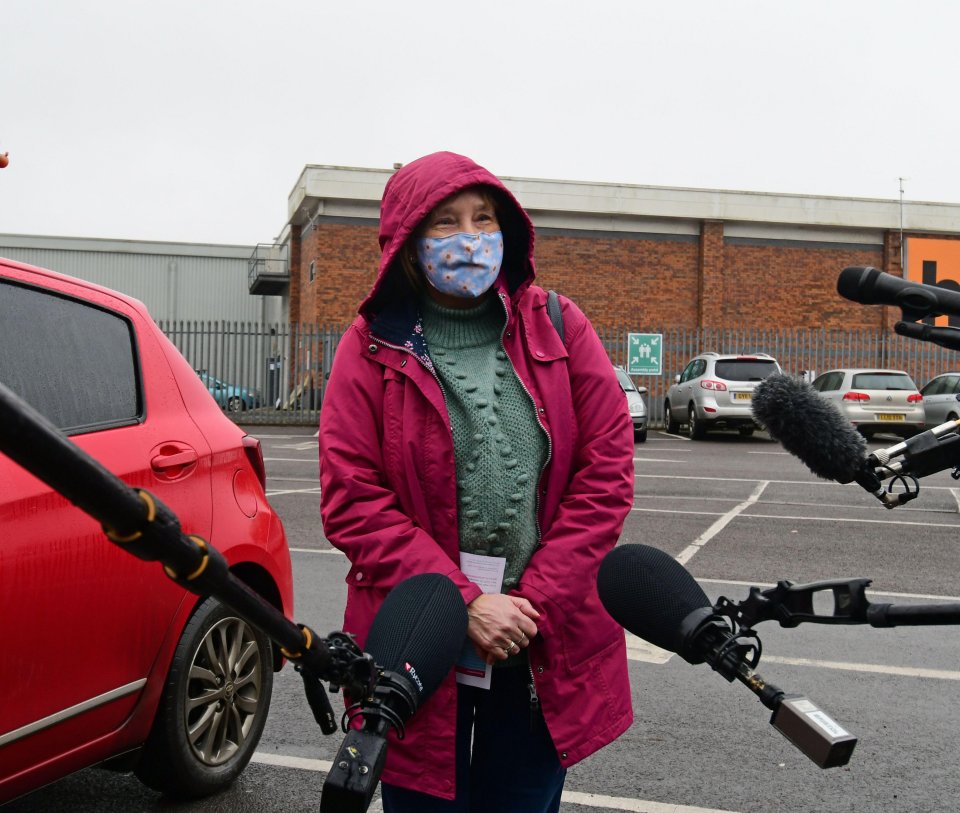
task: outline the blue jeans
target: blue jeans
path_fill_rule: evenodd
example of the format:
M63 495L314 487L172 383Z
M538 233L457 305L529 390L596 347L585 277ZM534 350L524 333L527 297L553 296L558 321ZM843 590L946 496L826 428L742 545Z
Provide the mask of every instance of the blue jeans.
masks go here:
M539 710L532 719L528 686L530 677L526 666L494 668L490 691L459 684L456 744L456 798L452 801L383 783L381 789L384 813L533 813L558 813L566 770L561 766L545 723Z

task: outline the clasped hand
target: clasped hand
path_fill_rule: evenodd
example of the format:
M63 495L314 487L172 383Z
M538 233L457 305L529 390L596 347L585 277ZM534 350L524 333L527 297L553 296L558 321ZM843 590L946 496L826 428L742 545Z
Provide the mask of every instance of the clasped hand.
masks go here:
M540 616L529 601L523 598L499 593L487 593L479 596L468 605L468 635L474 643L479 655L489 664L516 654L529 645L531 639L536 636L538 629L535 622Z

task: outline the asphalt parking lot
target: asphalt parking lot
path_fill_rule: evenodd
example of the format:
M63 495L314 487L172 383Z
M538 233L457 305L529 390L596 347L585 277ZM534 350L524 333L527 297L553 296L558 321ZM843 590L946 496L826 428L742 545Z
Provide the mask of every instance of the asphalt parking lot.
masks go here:
M705 665L693 666L630 639L631 674L636 722L620 740L569 771L563 813L605 810L682 813L841 811L954 811L960 794L960 772L955 761L960 713L952 701L960 684L960 630L952 626L877 630L863 626L804 625L792 630L765 623L759 627L764 647L759 672L786 691L806 695L860 740L847 767L820 770L768 724L769 713L743 685L729 684ZM795 582L858 577L871 578L870 601L904 603L960 600L960 487L946 472L923 479L918 500L890 512L854 484L843 486L819 480L764 436L712 435L699 443L651 429L647 443L636 446L636 499L621 541L659 546L682 560L712 598L745 599L751 585L768 586L785 577ZM298 675L288 667L278 676L270 719L253 764L229 791L207 801L174 805L141 788L133 777L90 769L3 807L5 813L45 810L316 811L324 775L341 738L322 736L309 713ZM318 518L317 445L311 429L251 428L263 441L270 499L284 518L295 566L297 618L323 634L340 627L346 560L324 540ZM872 449L895 441L877 437Z

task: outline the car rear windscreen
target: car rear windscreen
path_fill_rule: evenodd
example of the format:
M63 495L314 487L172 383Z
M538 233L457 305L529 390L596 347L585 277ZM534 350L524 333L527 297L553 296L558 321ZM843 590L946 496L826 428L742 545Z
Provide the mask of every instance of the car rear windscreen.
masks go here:
M627 373L617 368L615 371L622 389L626 392L635 391L636 387Z
M905 390L912 391L917 389L913 381L908 375L901 373L870 372L854 374L852 381L852 387L856 389L875 390Z
M777 372L777 367L774 361L770 360L746 359L731 359L729 360L717 360L715 367L716 376L722 379L732 381L757 381L762 380Z

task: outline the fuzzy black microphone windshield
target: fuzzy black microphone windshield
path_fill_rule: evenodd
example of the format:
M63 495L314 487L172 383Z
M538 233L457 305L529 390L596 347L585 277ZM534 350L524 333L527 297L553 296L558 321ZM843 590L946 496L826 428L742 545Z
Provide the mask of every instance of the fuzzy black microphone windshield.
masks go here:
M683 622L693 611L711 607L711 603L700 586L684 567L663 550L640 544L628 544L617 547L605 556L598 571L597 584L599 597L606 610L617 623L635 635L663 649L683 654L684 642L681 630Z
M387 596L373 621L364 648L380 666L407 679L416 694L417 708L436 689L454 666L465 640L468 620L466 608L460 592L450 579L440 574L428 573L411 577L397 584Z
M780 442L786 450L800 459L818 477L842 483L861 482L867 455L866 442L834 404L824 399L808 383L783 375L774 375L759 384L753 395L752 408L755 419L766 428L772 438Z

